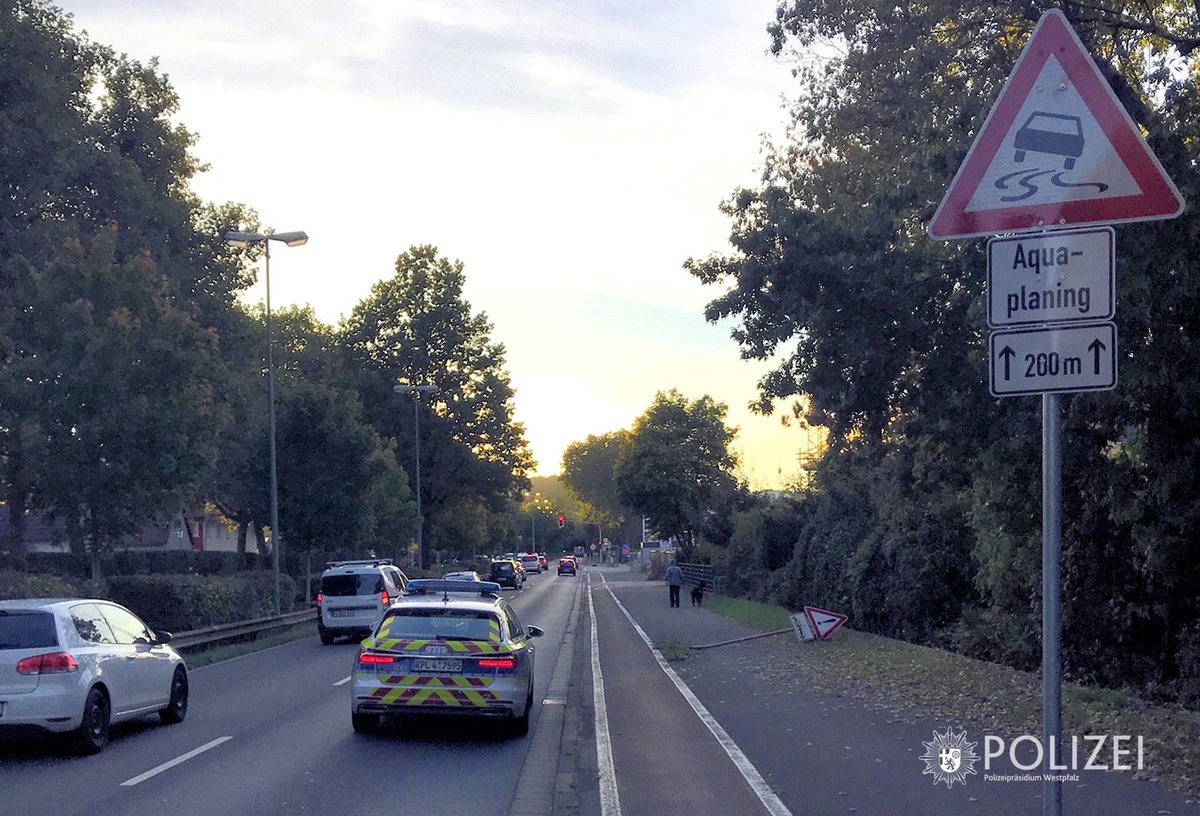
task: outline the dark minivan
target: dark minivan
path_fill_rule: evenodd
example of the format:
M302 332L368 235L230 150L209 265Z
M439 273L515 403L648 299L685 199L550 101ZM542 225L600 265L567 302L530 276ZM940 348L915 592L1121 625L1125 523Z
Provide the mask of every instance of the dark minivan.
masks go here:
M488 580L498 583L501 587L509 586L515 589L521 589L522 574L519 567L513 561L505 560L497 560L490 564Z

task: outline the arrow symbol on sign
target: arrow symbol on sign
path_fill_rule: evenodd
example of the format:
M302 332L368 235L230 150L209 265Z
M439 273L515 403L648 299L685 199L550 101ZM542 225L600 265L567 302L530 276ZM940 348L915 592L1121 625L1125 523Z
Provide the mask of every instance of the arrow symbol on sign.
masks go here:
M1002 359L1004 364L1004 380L1010 380L1010 363L1012 358L1016 356L1016 352L1009 346L1005 346L999 353L999 355Z
M1105 344L1097 337L1087 348L1093 353L1094 359L1094 373L1097 377L1101 371L1101 351L1107 348Z

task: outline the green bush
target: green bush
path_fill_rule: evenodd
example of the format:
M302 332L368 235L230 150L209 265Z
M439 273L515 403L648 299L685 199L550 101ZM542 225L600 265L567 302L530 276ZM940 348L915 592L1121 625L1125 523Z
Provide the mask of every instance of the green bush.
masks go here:
M80 594L76 584L70 580L56 575L34 574L10 571L0 571L0 599L40 598L49 597L74 597Z

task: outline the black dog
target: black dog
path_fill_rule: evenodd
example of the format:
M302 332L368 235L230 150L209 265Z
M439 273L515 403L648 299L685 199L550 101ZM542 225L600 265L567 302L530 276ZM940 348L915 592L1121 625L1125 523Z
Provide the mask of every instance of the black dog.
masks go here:
M701 606L706 586L706 581L701 580L691 591L691 600L693 606Z

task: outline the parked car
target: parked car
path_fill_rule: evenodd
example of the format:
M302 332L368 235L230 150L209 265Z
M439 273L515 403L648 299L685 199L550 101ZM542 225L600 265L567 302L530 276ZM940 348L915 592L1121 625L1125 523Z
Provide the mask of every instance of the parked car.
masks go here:
M318 634L323 644L330 645L339 637L350 637L360 639L371 633L389 606L404 593L408 580L404 573L389 559L365 559L330 562L322 575L317 600L318 615L317 620Z
M375 732L385 716L467 716L500 721L519 736L528 732L533 700L535 650L531 640L544 634L537 626L523 627L512 607L500 597L500 587L492 582L421 580L412 582L413 591L388 609L372 636L363 641L353 669L351 688L351 725L357 733Z
M180 723L188 709L188 673L184 659L169 645L171 633L154 631L130 610L110 601L98 599L32 599L0 601L0 734L18 734L37 731L66 735L77 754L98 754L108 742L111 724L155 714L166 724Z

